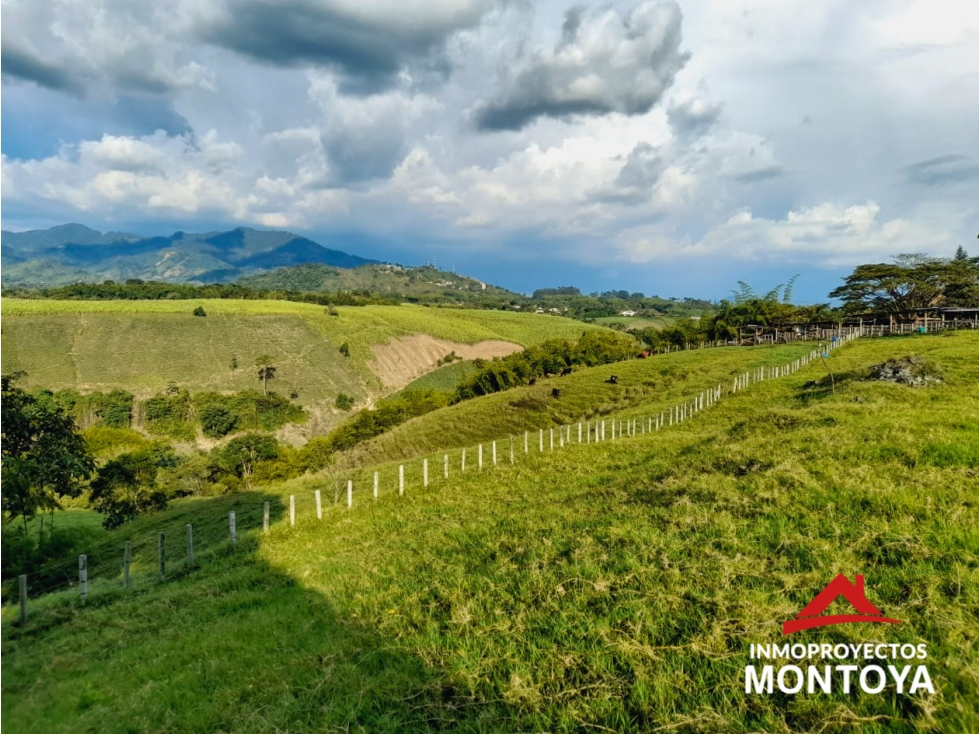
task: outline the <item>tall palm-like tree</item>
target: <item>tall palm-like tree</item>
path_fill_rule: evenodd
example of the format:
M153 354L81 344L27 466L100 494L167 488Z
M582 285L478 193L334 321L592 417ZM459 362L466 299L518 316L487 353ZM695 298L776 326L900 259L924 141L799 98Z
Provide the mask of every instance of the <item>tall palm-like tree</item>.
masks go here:
M255 364L259 368L258 377L262 382L263 386L263 394L267 395L267 381L275 378L276 371L276 367L272 365L273 357L267 354L264 354L258 357Z

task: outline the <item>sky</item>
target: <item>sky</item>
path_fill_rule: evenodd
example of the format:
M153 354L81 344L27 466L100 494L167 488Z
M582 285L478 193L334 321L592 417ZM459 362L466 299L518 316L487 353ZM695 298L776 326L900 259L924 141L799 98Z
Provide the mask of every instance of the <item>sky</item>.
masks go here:
M795 301L822 301L854 265L913 251L949 257L959 244L979 255L979 3L956 0L711 0L579 3L517 0L208 0L2 0L2 189L2 227L20 231L76 221L97 229L155 234L248 227L286 229L354 254L405 264L434 264L520 291L572 284L587 292L618 288L670 297L725 298L741 279L763 292L799 273Z

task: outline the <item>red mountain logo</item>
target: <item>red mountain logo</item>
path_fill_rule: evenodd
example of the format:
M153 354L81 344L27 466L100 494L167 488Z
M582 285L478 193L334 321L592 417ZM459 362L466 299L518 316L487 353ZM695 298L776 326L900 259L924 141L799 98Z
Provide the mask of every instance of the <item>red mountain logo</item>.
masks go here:
M899 620L887 617L867 599L864 590L864 576L860 575L855 576L855 583L851 583L845 575L839 574L807 605L793 619L783 623L783 636L799 631L816 627L827 626L853 622L882 623L898 624ZM833 601L841 595L861 614L834 615L820 616Z

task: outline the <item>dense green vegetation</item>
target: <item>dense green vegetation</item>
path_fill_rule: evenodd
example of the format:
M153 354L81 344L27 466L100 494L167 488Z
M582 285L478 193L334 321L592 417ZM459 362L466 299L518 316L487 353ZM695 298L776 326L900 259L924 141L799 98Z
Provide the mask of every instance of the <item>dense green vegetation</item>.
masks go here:
M697 418L656 434L519 456L516 464L458 474L459 450L450 451L452 476L421 489L419 461L407 465L408 491L398 498L396 463L354 471L354 509L329 504L335 484L331 475L260 485L246 494L174 502L170 510L129 523L89 550L93 581L87 606L79 605L75 589L36 600L23 628L4 613L3 725L11 731L474 731L869 732L965 732L979 729L979 676L974 665L979 567L974 473L979 465L979 334L864 340L832 354L838 392L806 385L823 374L820 364L728 397ZM781 642L780 627L837 573L866 575L868 597L903 624L871 629L852 625L807 632L801 641L926 643L935 696L851 693L745 696L743 674L749 644ZM636 399L628 410L641 416L714 383L713 367L730 377L749 368L744 357L790 359L788 347L690 352L627 363L655 378L663 367L675 367L670 395L657 388ZM917 352L942 368L943 384L919 389L864 379L871 364ZM119 588L121 547L133 540L135 589ZM166 583L155 580L157 532L172 542ZM187 522L195 527L196 566L183 568L181 543ZM466 402L489 424L504 393ZM614 365L576 372L564 381L592 379L597 391ZM327 490L324 520L316 521L311 490ZM228 510L238 513L238 546L228 544ZM271 504L272 531L260 534L263 501ZM381 499L369 500L372 471L381 471ZM288 526L288 495L297 496L298 526ZM727 355L733 359L719 368L704 361Z
M589 367L623 361L637 356L638 346L634 339L612 333L585 332L576 340L552 340L528 348L522 352L491 361L481 366L456 389L454 401L457 402L527 384L545 376L570 374L574 367Z
M255 288L234 284L209 284L203 285L130 279L123 283L108 281L100 283L78 283L50 288L32 289L20 287L4 288L3 297L45 300L126 300L130 301L153 300L226 299L245 300L283 300L329 306L397 305L398 301L389 297L375 296L368 292L356 291L349 292L323 293L275 288ZM194 309L203 311L203 307L199 305Z

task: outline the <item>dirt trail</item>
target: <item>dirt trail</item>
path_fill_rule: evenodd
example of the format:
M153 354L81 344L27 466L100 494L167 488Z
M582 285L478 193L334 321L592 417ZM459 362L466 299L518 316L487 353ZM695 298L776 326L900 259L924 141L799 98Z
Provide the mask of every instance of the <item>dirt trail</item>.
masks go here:
M438 360L454 351L457 356L465 359L488 358L504 356L523 350L521 346L510 342L490 340L469 345L438 339L431 336L419 334L395 339L386 344L372 346L376 359L368 362L369 366L387 389L396 390L405 386L415 379L436 368Z

